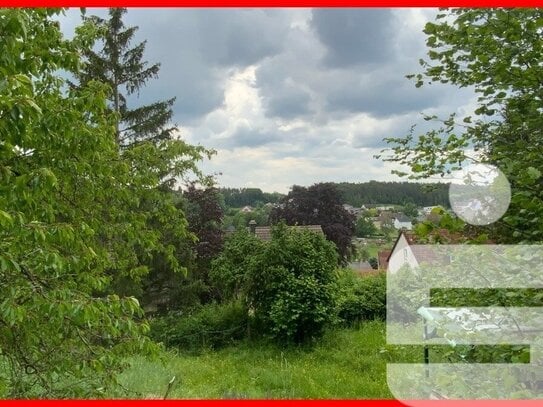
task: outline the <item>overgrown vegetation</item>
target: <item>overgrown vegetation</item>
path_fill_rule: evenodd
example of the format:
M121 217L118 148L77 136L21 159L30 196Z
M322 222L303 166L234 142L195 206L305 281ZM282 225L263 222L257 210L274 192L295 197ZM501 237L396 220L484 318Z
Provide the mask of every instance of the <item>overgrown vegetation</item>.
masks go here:
M232 297L222 303L215 303L183 311L172 312L164 316L157 316L151 320L151 337L169 347L185 352L199 352L211 349L218 349L243 340L261 341L266 338L275 340L275 343L299 343L320 335L326 329L334 329L338 327L356 327L365 322L376 320L384 320L386 315L386 275L382 272L361 277L348 269L337 271L326 297L326 315L318 313L321 308L313 306L308 297L315 292L306 290L305 284L290 286L289 302L284 301L281 295L283 291L277 291L279 297L274 297L275 291L267 294L269 301L265 310L271 316L262 318L255 308L250 307L250 299L241 294L243 289L228 291ZM281 310L281 306L285 307L283 313L275 316L271 310ZM274 290L280 282L275 282L268 287L268 291ZM284 323L281 317L291 317L288 323ZM254 284L248 277L245 284ZM256 261L253 266L260 266Z
M196 356L170 350L163 363L136 356L128 360L132 367L119 378L123 385L135 392L133 397L163 398L171 378L177 377L168 398L257 399L382 399L392 398L386 382L386 363L391 361L421 363L423 356L422 347L389 348L385 344L385 325L381 322L369 322L361 325L359 329L330 330L321 340L311 346L292 346L287 348L265 341L245 341L221 350L204 352Z
M122 19L126 9L110 9L108 18L86 17L71 41L64 38L55 19L62 10L42 9L0 9L0 338L0 398L94 398L126 396L117 378L139 397L160 396L166 387L173 398L388 398L385 367L386 361L422 361L421 347L386 348L384 330L386 283L383 272L361 277L348 270L337 270L353 253L352 235L373 236L375 208L358 220L342 204L401 204L409 217L417 217L417 206L446 204L446 184L436 184L431 194L417 183L318 183L308 187L294 186L288 195L265 193L256 188L218 190L196 164L214 151L184 143L172 122L174 98L138 107L128 106L148 81L158 75L159 63L148 65L143 58L145 42L130 46L137 27L125 27ZM429 214L437 216L415 226L421 242L446 245L460 234L462 242L485 243L489 237L499 243L541 242L543 236L542 127L542 44L543 12L538 9L452 9L443 12L425 28L430 62L422 61L423 73L414 75L417 87L436 81L464 87L473 86L480 96L475 114L459 122L454 114L447 118L425 117L428 121L438 120L443 126L418 137L388 138L393 150L385 160L410 166L412 179L445 174L471 160L495 164L509 177L512 188L512 206L502 221L484 228L471 227L441 210ZM433 305L541 305L541 291L499 289L433 291ZM525 346L435 348L431 361L528 362L530 354ZM270 241L262 241L244 228L252 218L260 224L275 224ZM408 278L399 298L413 306L416 279ZM165 365L146 357L162 354L151 338L167 347ZM359 254L375 265L377 247L370 244ZM320 224L325 236L294 226ZM229 212L229 207L255 206L253 213ZM233 225L239 230L224 242L223 227ZM389 223L380 229L388 237L395 234ZM174 375L178 378L173 389L167 383ZM150 326L140 302L151 316ZM477 151L478 157L468 156L468 149ZM69 84L66 74L77 82Z
M358 326L362 321L384 320L386 316L386 276L385 272L363 276L358 275L349 270L340 270L337 283L336 302L336 311L339 323L348 326Z
M204 350L217 349L230 345L239 340L247 337L249 332L249 317L246 306L240 301L234 301L221 304L212 303L184 312L172 312L165 316L152 319L150 323L151 329L150 334L152 339L165 345L170 348L176 348L185 352L200 352Z

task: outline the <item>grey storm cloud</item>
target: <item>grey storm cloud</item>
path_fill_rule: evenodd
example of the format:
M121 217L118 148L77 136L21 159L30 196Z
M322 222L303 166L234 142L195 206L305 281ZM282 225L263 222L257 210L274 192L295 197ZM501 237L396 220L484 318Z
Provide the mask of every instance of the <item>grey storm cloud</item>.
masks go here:
M285 51L261 62L256 73L258 90L268 116L286 120L300 118L312 121L316 124L343 117L347 114L367 113L375 117L384 118L409 112L419 112L441 101L442 93L435 87L422 90L415 87L413 82L406 79L404 75L419 71L418 59L424 55L424 43L421 33L414 34L405 26L405 15L386 9L313 9L311 15L309 32L292 30L288 36L289 44ZM405 55L406 45L411 54Z
M347 67L360 64L375 64L384 62L391 57L391 45L394 32L392 23L394 17L391 10L387 9L313 9L312 14L311 24L319 39L326 47L327 51L324 61L330 67Z
M265 99L264 106L267 110L268 115L274 117L280 117L284 119L290 119L301 116L307 115L310 111L309 104L311 100L311 97L309 93L301 89L294 86L284 86L281 90L276 92Z
M263 58L279 53L284 45L283 37L286 30L285 12L281 10L239 9L205 9L145 10L135 9L127 12L127 24L139 25L139 38L148 39L146 57L151 61L162 61L160 80L155 90L147 95L178 95L174 109L175 118L183 124L189 123L222 106L224 99L224 88L229 69L233 67L243 67L256 63Z
M258 66L256 73L256 86L261 97L266 114L270 117L279 118L287 120L310 115L314 112L312 107L314 96L311 91L313 82L312 78L317 72L316 67L319 63L319 59L322 52L322 46L311 33L294 28L289 31L286 40L288 44L282 53L263 60Z
M128 9L124 19L125 26L139 26L134 42L147 41L145 59L151 63L161 62L161 67L158 80L151 80L142 91L137 103L145 104L175 96L174 119L181 125L193 123L223 105L225 84L230 69L254 64L264 58L279 53L285 45L284 37L288 31L287 10L239 9L136 9ZM73 20L78 20L79 10L71 9L66 19L65 26L71 29L75 25ZM105 16L108 12L103 9L88 9L87 14Z
M228 137L215 140L215 144L222 148L233 149L241 147L259 147L274 143L281 142L283 138L280 131L272 132L274 131L265 130L257 128L252 128L248 125L243 124L237 127L237 129L230 135Z
M267 10L263 9L219 10L213 9L209 10L199 10L198 15L201 22L198 26L199 49L205 60L212 64L219 64L225 66L245 66L253 64L265 57L281 52L284 46L284 40L288 31L288 20L283 10Z
M419 112L425 109L436 105L441 97L438 87L434 87L423 91L415 87L413 82L408 80L397 72L376 72L361 79L354 75L340 77L330 83L326 95L327 111L344 111L352 113L361 112L369 113L375 117L385 117L412 112Z

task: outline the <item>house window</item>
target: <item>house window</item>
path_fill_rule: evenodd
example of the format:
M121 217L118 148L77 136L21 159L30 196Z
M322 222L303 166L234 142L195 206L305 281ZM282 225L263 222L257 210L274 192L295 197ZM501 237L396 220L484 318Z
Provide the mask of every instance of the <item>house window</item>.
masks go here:
M406 248L404 248L403 251L404 257L404 261L407 261L408 257L408 253Z

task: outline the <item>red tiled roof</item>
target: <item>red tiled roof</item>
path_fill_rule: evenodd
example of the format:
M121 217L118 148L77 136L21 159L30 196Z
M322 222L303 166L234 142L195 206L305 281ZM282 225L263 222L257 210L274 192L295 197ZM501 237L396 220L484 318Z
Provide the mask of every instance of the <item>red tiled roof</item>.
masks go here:
M440 261L442 256L438 256L435 249L427 246L433 244L420 241L414 232L410 231L401 231L386 259L388 265L391 256L395 249L398 242L402 235L404 236L413 253L414 256L419 263L426 262L433 262ZM461 234L451 234L447 229L438 229L430 236L441 236L449 243L455 243L454 240L459 241L462 236Z
M378 268L381 269L386 270L388 267L388 259L392 251L390 250L386 250L382 251L378 251Z
M255 236L265 241L271 241L271 226L257 226L255 229ZM301 225L299 226L289 226L289 228L294 228L300 230L308 230L319 234L324 235L321 225Z
M449 257L439 252L437 245L410 245L411 250L415 258L419 264L428 263L435 264L433 265L439 264L443 265L449 263Z

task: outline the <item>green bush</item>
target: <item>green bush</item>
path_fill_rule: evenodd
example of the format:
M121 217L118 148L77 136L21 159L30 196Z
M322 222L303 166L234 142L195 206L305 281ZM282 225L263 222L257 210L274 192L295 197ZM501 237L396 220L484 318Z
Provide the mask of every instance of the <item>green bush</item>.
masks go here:
M247 309L240 301L221 304L207 304L185 314L179 312L171 313L166 316L156 318L152 320L150 334L153 340L164 343L166 347L176 347L184 351L196 351L204 349L217 349L231 344L245 337L247 333L249 318Z
M263 252L265 243L243 228L242 230L237 231L226 239L223 249L219 256L212 261L211 266L210 277L212 284L219 294L222 301L226 301L237 298L244 297L247 286L248 273L254 260L256 255Z
M333 288L337 258L336 247L321 234L289 227L283 224L273 227L271 241L263 242L250 233L243 231L236 233L227 240L222 253L213 261L211 275L213 283L222 294L224 300L242 299L254 314L255 332L269 336L280 342L301 342L321 335L326 325L332 322L334 314L334 293Z
M352 270L339 270L338 275L336 294L336 310L340 325L350 326L366 320L384 320L386 316L386 275L384 272L365 276L356 275Z
M335 280L335 269L337 262L337 255L333 243L326 240L324 236L310 231L297 230L281 224L272 230L272 240L266 244L260 252L254 254L254 260L250 265L248 272L247 300L254 311L257 321L262 324L264 332L280 342L303 342L321 335L325 327L333 318L334 305L333 284Z

